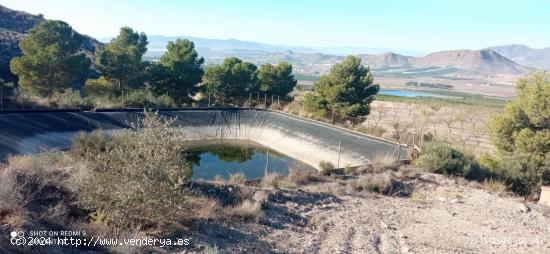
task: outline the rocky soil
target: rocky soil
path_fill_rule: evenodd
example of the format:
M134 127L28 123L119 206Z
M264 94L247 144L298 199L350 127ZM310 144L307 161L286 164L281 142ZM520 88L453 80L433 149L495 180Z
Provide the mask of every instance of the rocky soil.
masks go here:
M434 174L424 173L412 182L415 191L408 197L393 197L371 193L351 191L345 180L310 185L297 190L257 190L265 193L264 217L257 223L219 223L208 221L197 223L192 235L193 251L202 252L206 246L217 248L220 253L437 253L550 253L550 208L531 203L523 204L523 200L509 193L495 195L483 189L481 184Z

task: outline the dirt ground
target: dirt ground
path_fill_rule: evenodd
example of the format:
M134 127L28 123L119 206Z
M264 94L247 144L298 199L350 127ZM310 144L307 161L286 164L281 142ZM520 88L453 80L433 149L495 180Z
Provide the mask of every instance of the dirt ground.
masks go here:
M205 246L217 246L219 253L403 253L550 253L550 208L532 203L523 206L522 199L507 193L498 195L492 194L481 188L481 184L434 174L424 173L410 183L414 186L414 191L410 197L393 197L363 192L359 193L349 192L346 180L310 185L298 190L267 190L268 198L264 209L265 215L259 222L220 224L206 221L197 224L191 241L195 243L194 249L200 252Z

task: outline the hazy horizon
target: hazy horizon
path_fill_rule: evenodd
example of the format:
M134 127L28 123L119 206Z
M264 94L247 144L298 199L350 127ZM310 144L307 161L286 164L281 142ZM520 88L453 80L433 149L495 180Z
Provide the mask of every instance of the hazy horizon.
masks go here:
M405 52L414 52L418 55L441 50L480 49L492 46L520 44L535 48L545 48L550 46L550 34L540 32L550 25L544 10L550 9L550 2L533 0L520 2L482 1L471 1L449 2L424 0L418 1L387 1L383 2L347 1L343 3L335 1L302 1L298 3L286 0L277 2L217 1L184 2L174 1L153 2L149 1L89 1L84 8L80 2L56 0L0 0L0 4L9 8L34 14L43 14L46 19L58 19L66 21L77 31L98 38L109 38L117 35L119 27L128 26L150 35L196 37L212 39L233 39L282 46L318 49L354 48L359 50L367 48ZM96 18L101 12L101 18Z

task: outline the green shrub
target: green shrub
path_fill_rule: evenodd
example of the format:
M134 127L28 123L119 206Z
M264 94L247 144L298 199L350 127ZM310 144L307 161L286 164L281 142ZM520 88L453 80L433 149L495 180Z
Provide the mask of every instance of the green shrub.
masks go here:
M438 173L442 173L456 175L465 175L470 168L470 163L468 158L461 152L444 144L434 143L428 143L425 147L422 153L419 157L415 162L416 165L425 169L431 172Z
M154 96L151 91L142 89L141 89L130 92L124 99L124 106L129 107L138 107L142 108L153 107L172 107L174 104L173 100L168 96L164 95L157 97Z
M550 160L540 163L533 159L531 154L514 154L502 158L498 172L498 174L512 184L512 190L521 195L527 196L532 193L536 193L541 186L550 184Z
M80 91L71 89L67 89L63 92L59 93L54 93L53 98L53 102L57 107L64 108L87 109L94 107L93 102L90 98L82 97Z
M493 116L488 125L492 143L497 149L501 162L498 166L503 175L513 183L513 190L524 195L538 192L538 186L544 185L550 182L550 103L550 78L546 72L537 72L527 78L518 80L516 86L517 99L507 102L503 111Z
M118 91L117 87L114 83L109 81L105 79L106 78L102 76L98 79L90 79L86 80L85 84L84 89L87 95L97 97L112 97L116 96L119 91Z
M327 176L332 174L335 167L331 162L326 161L322 161L319 163L319 167L323 175L327 175Z
M485 154L481 154L477 159L471 161L470 169L465 176L466 179L481 181L492 178L500 179L504 179L505 177L500 169L500 164L497 157L491 155Z

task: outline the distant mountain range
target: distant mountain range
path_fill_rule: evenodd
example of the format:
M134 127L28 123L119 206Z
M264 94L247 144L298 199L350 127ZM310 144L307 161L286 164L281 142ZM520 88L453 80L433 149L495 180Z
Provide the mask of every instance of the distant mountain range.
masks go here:
M417 56L426 54L426 52L412 50L368 47L298 47L278 45L273 45L262 43L232 39L211 39L188 36L174 36L152 35L148 35L149 45L149 51L164 51L168 41L173 41L179 38L183 38L188 39L194 42L196 47L201 48L207 48L211 50L231 50L235 49L250 50L270 52L278 52L291 51L301 53L319 53L335 55L364 54L378 54L391 51L396 53ZM99 38L99 41L106 43L112 39L110 38Z
M489 48L502 55L522 65L539 69L550 70L550 47L542 49L534 49L524 45L513 44L515 45L498 46Z
M454 69L461 74L500 75L520 75L528 73L535 69L550 69L550 55L541 54L542 50L531 49L526 46L521 46L523 50L511 50L509 46L494 47L480 50L454 50L437 52L421 56L411 56L390 52L379 53L384 50L390 51L392 49L358 47L354 48L318 48L281 46L231 39L224 40L218 39L211 39L183 36L165 36L154 35L148 36L149 42L149 50L146 55L152 59L158 58L164 52L167 42L180 38L185 38L193 41L200 55L205 57L208 63L219 63L226 57L235 56L256 64L269 63L275 63L279 61L287 61L294 65L297 71L307 73L322 73L327 72L331 65L342 60L344 56L343 52L353 52L373 69L385 68L424 67L436 67L440 69ZM422 55L422 52L408 51L416 55ZM108 42L108 38L100 41ZM333 54L329 54L325 51L334 52Z
M410 77L421 74L425 77L431 75L446 75L450 77L467 76L485 77L503 75L524 75L537 69L543 69L550 70L550 48L540 49L533 49L523 45L513 45L492 47L480 50L454 50L437 52L421 56L421 52L402 50L397 52L402 54L392 52L380 53L384 51L392 51L391 49L360 47L342 47L324 48L292 47L275 45L232 39L227 40L180 36L148 35L149 44L145 59L150 60L158 59L164 52L167 42L180 38L187 38L194 42L199 54L205 58L207 64L214 64L222 62L224 58L233 56L258 64L286 61L292 64L296 73L321 74L328 72L332 65L341 61L347 51L356 55L376 73L380 74L393 73L416 73ZM19 40L25 36L29 29L45 19L40 15L35 15L9 9L0 5L0 78L11 80L15 78L9 71L9 62L11 58L20 55ZM101 43L93 38L86 36L82 50L92 57L95 50ZM110 38L101 38L101 42L108 42Z

